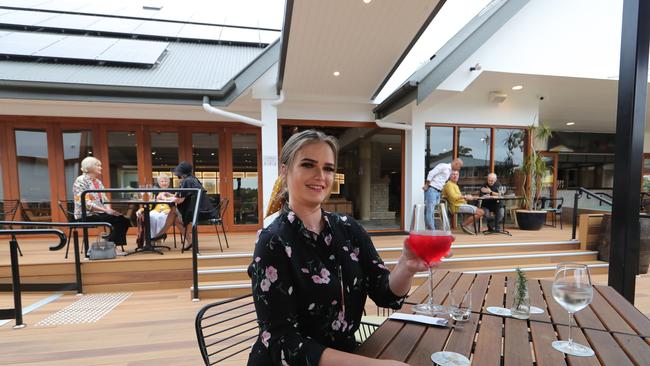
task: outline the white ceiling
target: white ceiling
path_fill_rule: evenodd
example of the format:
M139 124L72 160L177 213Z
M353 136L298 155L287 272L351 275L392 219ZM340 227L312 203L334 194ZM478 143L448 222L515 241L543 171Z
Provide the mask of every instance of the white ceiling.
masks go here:
M618 80L591 79L538 75L517 74L490 72L483 72L469 87L466 91L477 88L484 91L486 99L488 91L500 91L506 93L510 97L516 95L538 99L543 96L545 98L539 101L539 120L556 130L591 132L615 132ZM522 85L524 89L514 92L511 88L516 85ZM646 126L650 127L650 113L646 113ZM574 126L567 126L565 122L575 122Z
M400 1L374 0L367 4L360 0L301 0L294 1L283 87L289 99L312 98L320 96L336 96L339 101L367 103L370 97L397 61L435 7L441 0L416 0ZM334 71L340 71L340 77L333 76Z

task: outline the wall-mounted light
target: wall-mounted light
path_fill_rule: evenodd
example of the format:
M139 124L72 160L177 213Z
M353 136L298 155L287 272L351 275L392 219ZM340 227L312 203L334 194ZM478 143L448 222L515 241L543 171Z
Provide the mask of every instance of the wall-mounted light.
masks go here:
M477 64L469 68L470 73L471 72L475 71L479 71L483 69L482 68L480 64L478 62Z

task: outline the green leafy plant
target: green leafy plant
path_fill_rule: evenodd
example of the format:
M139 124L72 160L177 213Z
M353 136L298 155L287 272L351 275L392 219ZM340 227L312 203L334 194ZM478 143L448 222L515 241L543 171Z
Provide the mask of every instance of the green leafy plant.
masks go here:
M550 128L543 124L529 126L528 133L531 137L531 144L528 155L524 156L524 160L519 169L522 173L523 177L523 185L522 190L524 198L524 209L529 210L533 208L535 202L541 194L542 189L543 179L548 169L542 155L537 152L536 141L542 140L546 140L552 136L552 132Z
M514 302L517 307L523 302L526 297L528 289L527 288L527 279L524 273L520 268L516 268L516 285L515 300Z

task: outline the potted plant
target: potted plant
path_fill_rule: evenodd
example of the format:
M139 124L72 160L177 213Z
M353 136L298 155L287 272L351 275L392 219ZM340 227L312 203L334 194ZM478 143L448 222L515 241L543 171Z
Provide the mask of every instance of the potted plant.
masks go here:
M543 179L547 171L547 167L542 157L538 152L536 146L536 141L546 141L552 134L551 128L543 124L537 125L530 125L527 132L530 136L531 145L529 151L519 169L521 171L523 180L522 189L524 200L524 204L522 209L516 211L517 222L520 229L525 230L540 230L543 226L546 220L547 212L542 210L535 210L535 202L539 199L542 189Z

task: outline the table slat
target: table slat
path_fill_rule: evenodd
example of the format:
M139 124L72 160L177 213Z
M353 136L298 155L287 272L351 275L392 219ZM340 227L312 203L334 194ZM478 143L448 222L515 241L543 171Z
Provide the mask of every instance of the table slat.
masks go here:
M401 361L405 361L408 356L418 343L418 342L427 329L427 326L413 323L405 323L404 326L396 336L392 340L380 355L380 359L388 359Z
M501 275L492 275L490 281L490 282L485 300L484 307L484 311L486 312L487 307L494 306L504 307L504 294L505 280L505 276Z
M617 343L610 333L605 331L591 330L588 329L583 331L589 342L590 347L596 352L596 355L603 365L612 365L619 366L634 365L634 363L628 358L626 354Z
M566 355L569 365L574 366L586 366L601 365L597 357L579 357L568 355ZM593 346L588 342L583 333L579 328L574 327L572 331L572 336L574 341L584 345L587 345L593 348ZM555 327L559 336L559 340L568 340L569 329L568 326L559 325ZM562 353L553 349L554 352Z
M506 318L505 321L504 358L504 366L517 366L532 365L533 361L530 349L528 331L528 326L526 321L512 318Z
M546 301L555 301L552 299L545 299L542 292L540 282L539 280L529 280L529 294L531 302L531 306L535 306L540 308L544 310L544 314L531 314L530 318L532 322L533 321L537 321L550 322L551 320L547 306Z
M595 286L596 289L618 313L621 317L625 319L630 326L640 335L647 337L650 337L650 320L642 313L611 287L607 286Z
M429 292L429 285L426 281L430 280L428 279L414 291L408 297L405 301L405 303L410 304L419 304L424 302L428 298ZM452 272L444 270L435 270L433 275L434 291L444 278Z
M502 327L503 321L502 317L484 314L481 318L481 322L476 345L473 356L472 363L476 365L487 366L501 366L501 360L502 338L503 331Z
M411 366L432 366L431 355L434 353L442 350L446 342L450 332L449 328L429 327L422 337L408 359L407 363Z
M638 365L650 365L650 345L639 336L615 333L614 337L618 342L630 358Z
M535 322L536 321L530 321L530 327L533 344L533 349L535 356L536 364L539 366L555 366L566 365L566 364L563 354L553 349L552 342L557 340L554 328L551 324Z
M637 334L635 331L625 320L607 301L598 291L594 289L594 294L591 307L601 321L609 331L630 334Z
M445 350L459 353L464 355L469 358L470 358L475 336L479 321L480 314L472 313L469 320L464 322L458 322L454 323L460 328L453 329L449 337L448 343L445 347Z
M471 310L474 312L480 312L482 308L488 287L490 279L490 275L480 274L482 275L477 275L472 286L472 305Z
M358 354L372 358L377 358L404 326L403 322L391 320L386 320L378 329L374 331L368 339L360 345L356 352Z

